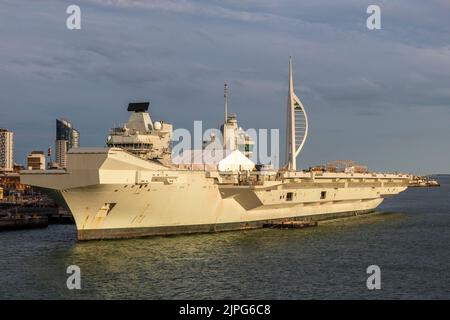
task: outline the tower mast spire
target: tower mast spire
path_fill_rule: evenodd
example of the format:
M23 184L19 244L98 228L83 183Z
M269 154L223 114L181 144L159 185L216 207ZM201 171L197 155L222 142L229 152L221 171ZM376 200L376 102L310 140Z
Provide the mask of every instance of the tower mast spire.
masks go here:
M295 116L293 102L293 87L292 64L292 59L293 58L289 57L289 82L288 105L288 109L290 124L289 123L290 129L290 151L289 168L296 172L295 142Z
M292 58L289 56L289 86L287 103L286 146L285 152L286 169L296 171L296 159L302 149L307 137L308 129L308 120L306 112L300 100L294 92L292 66Z

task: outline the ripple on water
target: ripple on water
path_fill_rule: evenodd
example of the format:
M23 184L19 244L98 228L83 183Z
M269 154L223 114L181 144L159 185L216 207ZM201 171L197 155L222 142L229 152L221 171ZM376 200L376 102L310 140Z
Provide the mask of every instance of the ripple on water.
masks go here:
M45 299L64 298L70 299L89 298L114 299L129 298L152 299L196 299L245 298L256 299L385 298L450 298L449 264L450 258L450 199L449 184L445 180L440 189L411 189L395 198L389 199L379 208L386 213L324 224L316 228L285 230L270 229L212 234L104 241L76 242L74 226L52 225L46 230L31 230L0 233L2 248L0 252L0 298L41 298ZM366 267L373 264L380 265L382 272L382 290L370 291L366 289ZM66 288L66 267L73 264L80 266L82 273L82 290L72 292Z

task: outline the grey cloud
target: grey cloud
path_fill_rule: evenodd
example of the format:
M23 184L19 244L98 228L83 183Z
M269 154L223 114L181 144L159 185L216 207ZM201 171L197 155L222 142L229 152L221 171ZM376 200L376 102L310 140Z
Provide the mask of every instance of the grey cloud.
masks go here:
M26 153L40 143L33 138L39 122L42 126L39 138L44 146L52 143L55 117L66 116L81 130L83 145L102 145L109 126L126 119L124 107L129 100L150 99L153 116L173 122L177 126L190 127L194 119L202 119L215 128L221 119L223 82L230 83L230 109L237 112L242 126L283 128L287 86L287 56L292 55L294 59L296 90L309 112L311 123L311 134L301 161L303 166L320 163L338 156L348 155L376 169L399 169L402 162L410 169L418 170L427 165L438 171L448 170L432 157L437 147L432 144L437 142L445 150L450 150L448 122L450 115L450 67L448 1L379 1L382 11L382 31L368 31L365 27L367 1L354 0L286 1L122 1L84 0L79 2L82 9L83 25L81 32L72 32L65 29L65 7L72 2L54 0L18 2L9 0L0 4L0 86L3 90L0 100L0 125L17 131L17 159L22 162ZM410 149L412 144L430 154L429 163L413 159ZM413 140L414 133L425 124L440 128L422 131L422 139ZM22 16L19 22L14 16Z

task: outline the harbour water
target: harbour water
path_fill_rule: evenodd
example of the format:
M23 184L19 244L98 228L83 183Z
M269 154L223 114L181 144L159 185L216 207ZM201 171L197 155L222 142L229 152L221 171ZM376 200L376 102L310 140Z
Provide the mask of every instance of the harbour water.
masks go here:
M379 208L380 213L338 222L330 222L314 228L281 230L269 229L212 234L105 241L76 242L74 225L52 225L45 229L4 232L0 233L0 299L251 299L450 299L450 176L438 176L441 188L412 188L396 197L387 200ZM66 267L77 264L81 270L81 290L68 290L66 284L67 276ZM381 290L368 290L366 267L377 264L381 270Z

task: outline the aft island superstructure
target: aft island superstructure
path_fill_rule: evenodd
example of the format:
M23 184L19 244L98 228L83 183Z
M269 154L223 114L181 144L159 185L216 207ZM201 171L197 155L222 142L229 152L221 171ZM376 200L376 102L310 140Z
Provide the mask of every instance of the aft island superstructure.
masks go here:
M386 197L398 194L406 189L411 176L404 174L335 172L296 171L296 159L305 142L308 131L308 122L305 109L294 91L292 76L292 64L290 60L287 114L286 163L283 168L258 170L248 158L249 150L253 142L247 136L244 140L244 153L237 144L233 149L226 149L223 158L196 166L192 163L175 163L171 157L171 144L172 126L164 121L152 121L148 112L149 103L131 103L128 108L131 113L129 121L122 127L113 129L107 140L107 148L81 148L69 150L66 170L21 171L21 181L45 190L67 206L74 216L79 240L139 237L143 236L222 231L259 228L268 223L309 219L318 220L340 217L373 211ZM225 122L221 129L228 140L234 134L242 134L238 126L234 125L235 117L229 117L225 99ZM193 159L195 152L191 152L188 158Z

